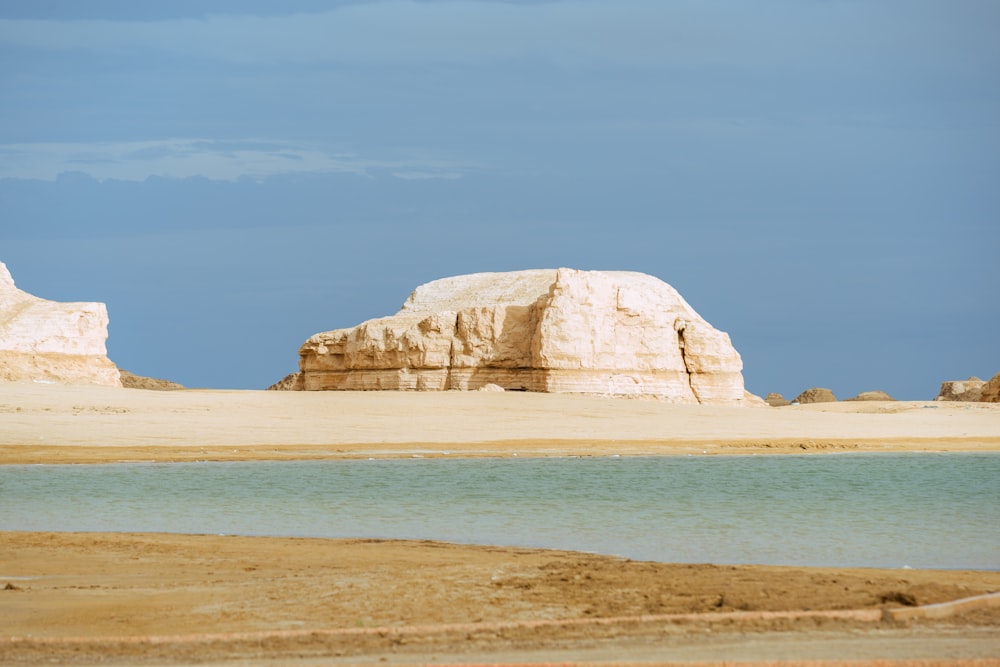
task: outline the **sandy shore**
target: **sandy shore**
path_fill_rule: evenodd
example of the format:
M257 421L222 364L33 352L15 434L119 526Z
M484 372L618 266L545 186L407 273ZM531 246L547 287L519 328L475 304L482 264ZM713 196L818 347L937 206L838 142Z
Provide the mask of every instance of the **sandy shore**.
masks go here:
M889 570L662 564L579 553L419 542L138 534L65 534L0 532L0 661L4 664L70 663L79 664L344 664L562 660L760 660L778 657L819 659L988 658L1000 650L1000 605L937 620L883 621L880 610L933 604L1000 590L1000 572Z
M731 408L715 406L678 406L657 401L519 393L283 392L192 390L168 392L0 382L0 463L322 458L382 456L641 455L769 453L801 453L841 451L1000 451L1000 404L913 402L845 402L774 408Z
M979 666L1000 654L1000 606L925 620L882 618L882 608L932 604L1000 590L1000 572L981 572L755 567L642 563L580 553L413 542L123 534L0 533L0 664L395 664L556 661L684 663L720 661L876 659L980 659ZM24 463L443 456L677 455L867 451L1000 451L1000 405L920 402L844 403L758 409L671 405L658 401L513 393L305 393L191 390L167 392L0 382L0 464Z

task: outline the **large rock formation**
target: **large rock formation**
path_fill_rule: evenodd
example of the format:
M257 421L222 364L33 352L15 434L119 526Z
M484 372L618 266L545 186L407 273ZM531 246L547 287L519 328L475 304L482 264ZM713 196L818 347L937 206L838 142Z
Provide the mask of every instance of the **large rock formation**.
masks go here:
M978 377L972 376L966 380L946 381L942 383L938 395L934 400L937 401L957 401L976 402L980 401L983 386L986 383Z
M741 359L727 336L699 316L670 285L648 275L631 272L588 272L566 269L464 275L435 281L416 288L397 315L371 320L351 328L319 333L309 338L300 349L300 376L288 385L306 390L474 390L491 383L509 390L612 395L653 395L680 403L745 404Z
M18 289L5 265L0 261L0 380L17 381L29 380L121 386L119 371L106 355L108 316L104 303L62 303L41 299Z

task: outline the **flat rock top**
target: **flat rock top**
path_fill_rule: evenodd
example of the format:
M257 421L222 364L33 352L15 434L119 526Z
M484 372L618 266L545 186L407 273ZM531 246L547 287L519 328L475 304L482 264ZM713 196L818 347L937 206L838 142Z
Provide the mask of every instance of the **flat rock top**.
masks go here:
M579 271L568 269L536 269L510 272L488 272L454 276L433 281L417 287L404 304L402 310L406 312L440 312L475 307L502 306L529 306L548 294L562 272L568 275L603 279L609 282L623 285L634 284L646 289L655 286L661 288L668 286L658 279L639 272L623 271Z
M434 312L473 307L505 305L529 305L548 293L557 276L557 270L550 269L498 273L480 273L450 277L432 281L416 288L403 306L403 311L418 312Z

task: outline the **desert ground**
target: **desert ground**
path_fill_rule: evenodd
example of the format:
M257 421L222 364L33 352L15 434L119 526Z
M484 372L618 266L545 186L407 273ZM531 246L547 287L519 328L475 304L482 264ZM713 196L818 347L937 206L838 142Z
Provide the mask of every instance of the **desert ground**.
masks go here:
M414 541L300 539L204 535L36 533L0 532L0 664L296 664L561 663L722 664L817 661L824 664L997 664L1000 649L1000 572L802 568L642 562L592 554ZM0 383L0 464L257 459L323 459L365 457L687 455L793 453L810 456L849 451L1000 451L1000 404L860 401L757 409L670 405L658 401L515 393L321 393L191 390L166 392L26 383Z

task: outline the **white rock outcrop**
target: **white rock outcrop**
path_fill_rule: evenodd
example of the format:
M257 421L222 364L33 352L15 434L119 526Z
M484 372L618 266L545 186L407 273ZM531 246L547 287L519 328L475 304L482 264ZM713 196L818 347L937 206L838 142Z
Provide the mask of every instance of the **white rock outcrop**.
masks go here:
M61 303L38 298L17 288L6 266L0 261L0 380L15 381L47 381L63 383L121 386L119 370L106 356L108 317L106 306L102 303L81 302Z
M300 374L297 388L314 390L475 390L490 384L509 390L630 396L651 395L679 403L745 404L741 359L726 333L716 330L687 304L673 287L654 277L639 273L552 269L497 273L483 273L440 279L416 288L396 315L370 320L351 328L317 333L300 347Z

